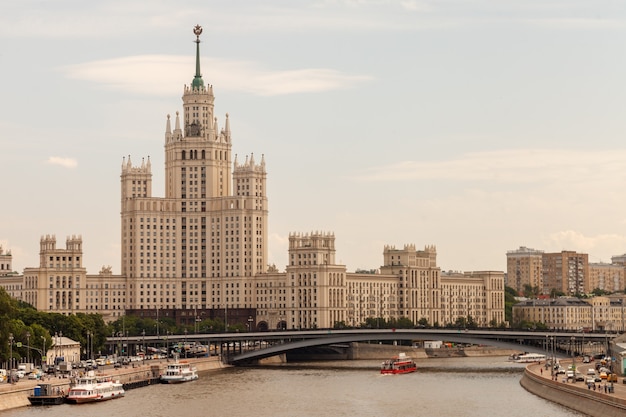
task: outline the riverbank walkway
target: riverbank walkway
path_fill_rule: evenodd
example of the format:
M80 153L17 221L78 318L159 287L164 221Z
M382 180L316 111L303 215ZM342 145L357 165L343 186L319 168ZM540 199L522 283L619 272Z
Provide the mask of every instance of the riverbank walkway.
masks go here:
M67 375L44 374L41 380L33 380L24 378L14 383L0 382L0 411L28 405L28 397L39 383L50 383L54 388L68 392L71 378ZM109 375L129 387L136 387L143 386L142 382L154 381L164 370L169 362L165 359L135 362L120 368L115 368L111 366L101 367L96 371ZM181 361L187 361L196 366L199 373L226 367L216 355L210 357L181 359ZM72 372L85 372L81 369L77 369Z
M586 382L588 369L592 367L595 371L595 362L585 364L575 363L577 372L583 375L585 381L575 381L562 374L554 375L549 367L543 362L528 365L520 383L524 388L538 396L591 416L606 417L623 417L626 413L626 385L623 377L618 377L616 382L611 383L604 380L593 385ZM561 366L567 366L572 364L571 360L561 360Z
M564 374L552 374L550 367L546 368L545 363L531 364L526 368L534 374L542 378L570 387L577 387L584 390L597 393L600 397L600 394L606 394L607 396L621 398L626 401L626 384L623 383L624 378L618 376L618 382L611 383L604 381L595 383L596 387L594 391L593 384L590 388L586 382L587 376L587 369L591 368L595 369L595 362L583 364L579 363L575 364L578 373L582 374L586 381L577 381L571 379L567 379ZM571 360L567 361L561 360L561 366L567 366L572 364ZM607 389L612 386L612 390ZM596 370L596 375L599 373Z

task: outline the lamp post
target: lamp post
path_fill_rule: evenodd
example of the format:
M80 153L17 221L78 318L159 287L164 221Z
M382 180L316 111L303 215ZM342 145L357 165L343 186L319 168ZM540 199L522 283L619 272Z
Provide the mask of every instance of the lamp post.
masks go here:
M90 331L88 330L86 334L87 334L87 342L86 351L87 349L86 359L90 359Z
M42 369L43 371L44 362L47 362L46 358L47 354L45 347L46 341L45 336L42 335L41 337L42 341L42 364L41 362Z
M143 354L143 360L145 364L146 355L147 351L146 353L145 336L145 329L143 329L142 332L142 336Z
M572 358L572 370L574 374L573 382L576 382L576 370L575 361L574 348L575 338L573 335L571 338L571 342L570 346Z
M248 331L251 332L252 330L252 325L254 320L251 315L250 317L249 315L248 322Z
M27 339L27 363L30 363L30 343L29 345L30 332L27 331L25 335Z
M187 344L186 340L187 336L187 328L185 328L184 331L184 343L183 347L185 351L185 358L187 358Z
M12 333L9 333L9 338L10 352L9 361L10 359L9 368L9 372L11 373L11 377L12 375L13 363L12 348L14 337ZM12 382L12 377L11 379Z

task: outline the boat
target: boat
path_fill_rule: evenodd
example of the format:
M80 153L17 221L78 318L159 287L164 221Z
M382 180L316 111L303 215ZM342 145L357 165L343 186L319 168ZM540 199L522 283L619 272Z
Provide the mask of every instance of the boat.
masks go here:
M69 403L80 404L85 403L102 401L124 397L125 393L122 383L113 380L111 376L97 374L93 371L88 371L86 374L76 377L70 388L69 392L65 400Z
M399 355L389 360L384 361L381 365L380 374L402 374L414 372L418 369L417 368L416 363L409 357L404 353L400 353Z
M519 355L518 355L516 359L513 360L517 363L530 363L543 361L546 359L546 355L534 353L527 353Z
M186 361L179 361L177 357L176 357L174 362L168 364L164 374L161 375L160 380L163 383L167 383L171 384L176 383L180 383L192 381L198 379L197 368Z
M32 405L36 406L39 405L59 405L65 402L66 396L61 387L55 387L51 384L39 384L34 387L32 394L28 395L28 399Z

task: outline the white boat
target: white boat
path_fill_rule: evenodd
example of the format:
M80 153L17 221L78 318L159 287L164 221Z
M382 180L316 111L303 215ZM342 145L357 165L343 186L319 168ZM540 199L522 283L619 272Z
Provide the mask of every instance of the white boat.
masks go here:
M518 355L516 360L515 358L515 362L520 363L528 363L544 361L546 359L546 355L533 353L524 353L526 354Z
M69 393L66 398L66 402L78 404L92 402L102 401L119 398L125 396L125 391L122 384L118 381L113 381L112 377L107 375L97 374L93 371L89 371L85 374L76 378L70 387Z
M169 363L164 373L161 375L160 380L163 383L180 383L192 381L198 379L197 369L188 362L186 361L179 361L176 359L173 363Z

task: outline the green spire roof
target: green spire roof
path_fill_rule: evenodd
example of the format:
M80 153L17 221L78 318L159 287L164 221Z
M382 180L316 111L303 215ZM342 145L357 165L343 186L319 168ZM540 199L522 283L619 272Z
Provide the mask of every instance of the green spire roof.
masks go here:
M192 89L204 89L204 82L200 70L200 52L199 47L200 41L199 37L202 32L202 28L200 25L196 25L193 30L197 38L195 42L196 44L196 70L194 78L192 82Z

